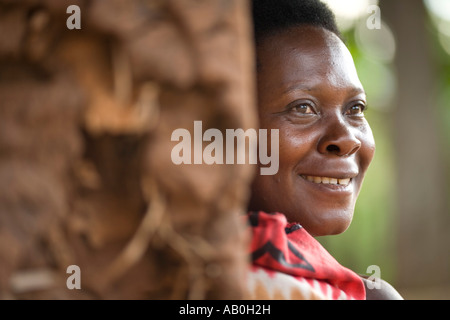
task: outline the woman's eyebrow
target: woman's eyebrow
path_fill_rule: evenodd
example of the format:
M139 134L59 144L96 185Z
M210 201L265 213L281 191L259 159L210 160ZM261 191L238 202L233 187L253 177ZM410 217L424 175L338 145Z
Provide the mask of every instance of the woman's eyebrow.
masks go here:
M364 89L360 87L353 87L349 89L349 92L353 94L363 94L365 95L366 93Z
M285 91L284 89L283 94L291 92L297 90L307 91L309 92L314 91L318 91L319 89L318 87L314 87L308 86L304 84L293 84L295 85L289 86Z
M298 90L310 92L318 91L322 91L324 89L317 86L313 86L313 87L303 84L295 84L291 86L290 86L283 91L283 94L285 94ZM348 93L355 95L362 94L366 94L365 90L363 88L355 86L356 87L349 87L343 88L348 91Z

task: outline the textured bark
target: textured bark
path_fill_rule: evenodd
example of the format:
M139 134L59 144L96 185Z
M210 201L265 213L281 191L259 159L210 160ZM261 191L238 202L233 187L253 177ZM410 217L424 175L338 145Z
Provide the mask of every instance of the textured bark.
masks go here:
M173 165L170 152L176 143L171 141L172 130L183 127L193 132L193 120L203 120L203 128L255 128L255 112L252 45L248 2L241 0L143 0L73 1L51 0L0 0L0 298L29 299L242 299L247 253L247 236L240 220L248 197L248 186L253 174L253 167L249 165ZM77 4L81 10L81 31L66 28L67 6ZM68 265L78 265L81 270L81 290L66 288Z

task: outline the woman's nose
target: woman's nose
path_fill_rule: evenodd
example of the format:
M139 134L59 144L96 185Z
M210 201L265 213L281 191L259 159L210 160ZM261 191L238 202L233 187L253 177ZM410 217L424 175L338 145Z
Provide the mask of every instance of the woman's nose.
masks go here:
M352 129L349 125L342 121L335 121L329 125L323 135L319 141L318 146L318 151L323 154L328 154L340 156L349 156L355 153L360 149L361 145L361 141L357 139L353 133Z

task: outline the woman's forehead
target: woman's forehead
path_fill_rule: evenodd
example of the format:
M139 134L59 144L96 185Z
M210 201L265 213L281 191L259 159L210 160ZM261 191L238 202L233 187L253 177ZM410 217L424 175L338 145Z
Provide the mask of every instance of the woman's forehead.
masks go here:
M293 28L284 32L280 32L265 39L257 48L259 67L259 79L271 79L275 83L287 90L293 86L302 86L311 90L325 82L336 87L348 86L357 88L361 86L351 54L343 42L333 33L322 28L302 26Z

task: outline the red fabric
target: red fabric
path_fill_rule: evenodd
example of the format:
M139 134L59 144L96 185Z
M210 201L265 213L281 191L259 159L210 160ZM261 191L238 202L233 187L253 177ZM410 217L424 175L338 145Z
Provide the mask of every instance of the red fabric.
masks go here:
M265 268L267 270L273 270L308 280L313 279L330 284L333 290L333 300L341 294L341 289L349 298L360 300L365 299L365 288L362 280L357 274L341 265L303 228L299 224L293 223L288 224L285 215L278 213L270 214L262 212L253 212L248 214L249 221L253 234L250 248L254 265Z

